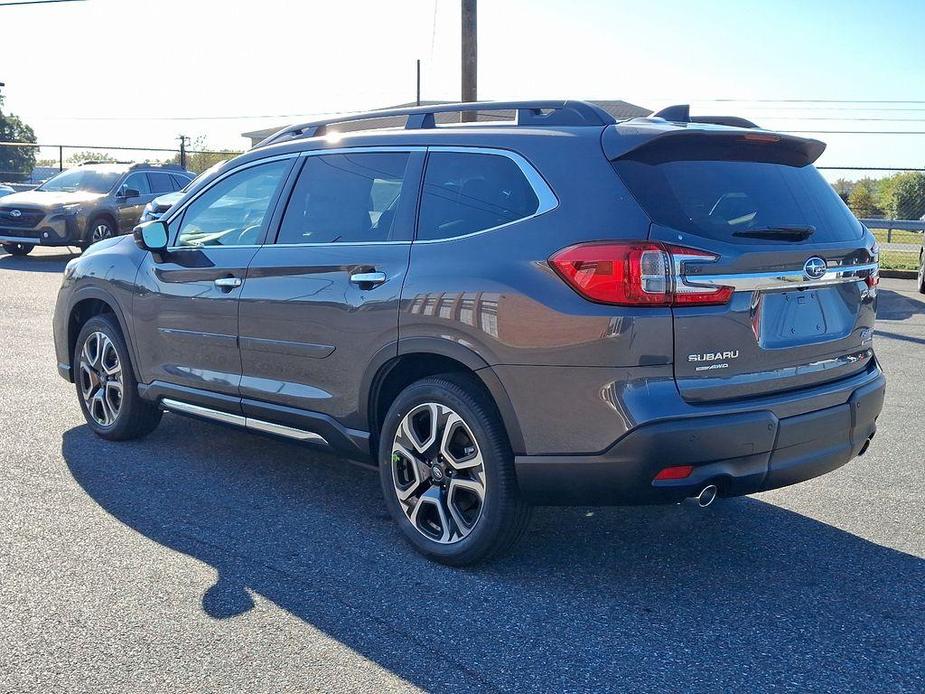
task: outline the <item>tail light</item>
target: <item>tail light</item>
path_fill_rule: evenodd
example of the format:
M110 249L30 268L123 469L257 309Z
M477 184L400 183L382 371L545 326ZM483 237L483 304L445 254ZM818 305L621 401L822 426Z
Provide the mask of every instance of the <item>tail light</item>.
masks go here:
M879 245L875 242L871 250L871 252L874 261L877 265L876 269L869 273L865 280L866 284L870 289L874 289L879 283L880 276L879 271L880 268L879 263L879 253L880 249Z
M559 251L549 258L549 264L574 290L587 299L594 302L626 306L668 306L719 305L727 303L733 292L732 287L693 287L684 283L680 273L685 261L713 262L719 257L714 254L684 247L645 241L641 242L597 242L574 245Z
M654 480L659 481L685 479L691 475L694 468L690 465L686 465L682 466L674 466L661 469L654 478Z

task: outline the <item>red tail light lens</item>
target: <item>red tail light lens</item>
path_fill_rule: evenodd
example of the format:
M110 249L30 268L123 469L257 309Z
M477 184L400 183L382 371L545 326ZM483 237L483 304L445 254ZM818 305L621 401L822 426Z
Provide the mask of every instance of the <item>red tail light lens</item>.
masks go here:
M676 466L664 468L658 472L654 479L655 480L671 480L684 479L690 476L693 471L693 466L686 465L684 466Z
M714 261L717 256L702 251L652 242L593 242L568 247L554 254L549 260L550 265L577 293L594 302L627 306L663 306L725 304L732 295L732 288L696 288L685 285L676 273L683 261Z

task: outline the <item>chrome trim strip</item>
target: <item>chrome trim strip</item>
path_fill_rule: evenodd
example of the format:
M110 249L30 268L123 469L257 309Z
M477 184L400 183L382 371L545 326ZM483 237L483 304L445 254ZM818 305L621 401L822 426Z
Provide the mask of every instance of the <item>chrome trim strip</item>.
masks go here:
M160 404L166 409L174 412L193 415L245 428L281 436L305 442L319 443L329 445L327 440L320 435L312 432L239 415L229 413L168 398L163 398Z
M546 181L531 163L520 154L509 150L494 148L453 146L429 146L427 152L448 152L486 154L506 157L515 163L527 179L538 198L539 204L536 212L532 216L514 221L518 222L535 217L555 209L560 204L558 199Z
M442 243L494 231L529 220L556 209L560 205L559 200L547 182L533 165L520 154L509 150L494 148L459 146L416 146L384 145L382 146L348 147L317 149L295 152L254 160L224 172L189 198L166 219L162 215L161 220L169 225L195 200L227 176L250 167L273 161L297 157L322 156L328 154L368 153L385 152L448 152L484 154L506 157L515 163L527 179L538 199L538 208L532 215L500 225L458 236L439 239L417 240L413 242L423 244ZM370 242L357 242L305 244L285 244L285 247L367 245L404 244L410 241L376 241ZM217 246L169 246L167 251L207 249L211 250L223 247ZM245 248L284 245L268 243L261 245L234 245L226 248Z
M758 291L791 288L804 288L831 285L862 280L871 274L876 273L878 269L878 263L867 263L869 264L830 267L823 277L815 279L807 278L802 269L772 272L732 274L698 275L686 274L679 277L685 286L710 288L731 287L736 291Z
M422 152L427 150L427 146L419 146L384 145L380 146L341 147L333 148L327 148L306 150L299 153L298 156L302 157L323 155L328 154L372 153L382 152L389 153ZM332 137L329 135L324 137Z
M21 243L29 245L41 245L42 239L38 238L20 237L4 236L0 236L0 242L9 243Z
M250 429L294 439L305 442L313 442L327 445L328 443L326 439L320 435L312 432L251 418L246 418L246 427Z
M246 418L240 415L228 413L164 397L161 401L161 405L165 408L172 411L193 415L243 427L246 425Z

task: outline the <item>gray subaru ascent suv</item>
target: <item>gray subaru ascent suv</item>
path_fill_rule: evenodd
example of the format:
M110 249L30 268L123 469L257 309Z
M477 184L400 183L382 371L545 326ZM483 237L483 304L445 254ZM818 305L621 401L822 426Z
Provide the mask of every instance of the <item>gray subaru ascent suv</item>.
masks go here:
M157 195L182 189L194 176L177 165L115 163L99 163L89 162L61 172L33 190L4 196L0 202L0 245L11 255L27 255L36 246L74 246L84 249L93 243L116 235L129 233L135 225L144 206Z
M872 348L879 266L877 244L812 165L825 147L818 141L762 130L741 119L692 117L679 106L648 117L616 122L607 112L581 101L546 101L428 106L339 117L286 128L193 185L163 219L138 226L133 238L104 240L66 266L53 327L59 372L74 384L88 426L104 439L121 440L144 436L156 427L164 410L335 450L344 458L377 463L386 505L406 540L431 559L459 566L485 559L511 546L524 530L532 504L647 504L740 495L789 485L827 473L867 450L882 406L885 382ZM434 115L475 110L511 113L513 120L439 126ZM405 118L405 127L335 134L337 122Z

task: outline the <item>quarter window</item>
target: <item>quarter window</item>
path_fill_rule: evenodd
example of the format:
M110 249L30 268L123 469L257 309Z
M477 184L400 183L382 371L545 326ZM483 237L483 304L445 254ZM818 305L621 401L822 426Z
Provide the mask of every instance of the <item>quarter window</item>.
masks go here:
M229 246L252 245L259 242L262 230L271 204L291 164L290 160L281 160L246 168L223 179L206 191L186 208L181 220L175 246Z
M190 178L176 174L169 174L174 184L174 190L180 190L184 188L191 182Z
M285 244L387 241L394 237L396 213L400 202L404 179L409 157L408 153L376 152L321 155L307 157L291 194L276 243Z
M422 240L445 239L488 229L529 217L538 211L539 201L532 187L517 164L506 156L480 153L432 152L428 157L421 206L417 239Z

